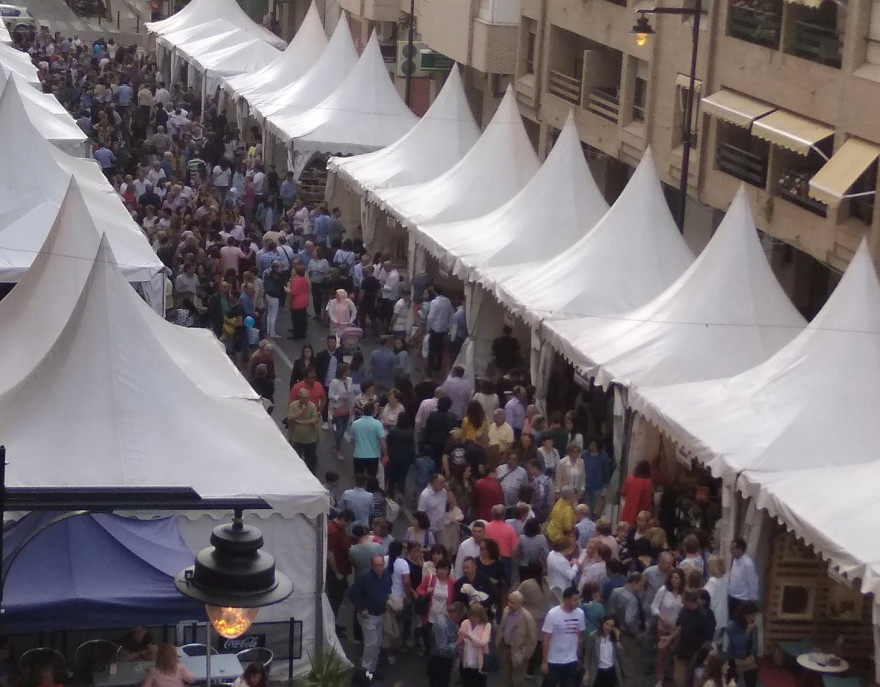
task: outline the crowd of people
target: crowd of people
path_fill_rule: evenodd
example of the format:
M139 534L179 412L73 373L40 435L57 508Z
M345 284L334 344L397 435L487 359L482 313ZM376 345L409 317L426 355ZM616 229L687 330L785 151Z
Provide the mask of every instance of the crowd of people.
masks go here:
M622 507L614 523L608 491L616 466L609 420L598 391L567 411L539 412L517 338L506 326L493 343L487 376L476 381L454 362L468 334L465 309L423 273L407 278L386 255L370 254L360 240L348 238L338 209L302 197L293 175L263 164L260 130L238 131L212 97L206 100L179 81L165 83L152 54L103 40L91 43L42 31L17 40L37 65L46 91L54 93L93 142L93 155L168 270L167 316L179 325L211 327L271 410L277 384L272 341L284 337L282 309L290 309L289 338L305 342L311 319L323 322L330 332L321 351L306 342L293 365L284 422L289 440L311 470L317 472L319 442L331 442L337 459L344 462L351 443L355 486L342 491L336 471L323 475L335 505L328 529L327 591L341 637L346 637L345 598L353 608L353 639L363 643L362 675L373 680L403 650L425 655L431 687L448 687L455 665L463 687L483 686L489 673L500 670L504 685L520 686L539 673L545 686L631 687L648 675L660 687L671 673L675 687L723 687L740 676L747 687L755 686L757 574L741 540L733 543L730 572L714 547L712 509L698 500L656 501L652 464L643 461L621 484ZM395 540L390 531L402 512L411 520L404 537ZM378 344L368 355L359 344L369 334Z

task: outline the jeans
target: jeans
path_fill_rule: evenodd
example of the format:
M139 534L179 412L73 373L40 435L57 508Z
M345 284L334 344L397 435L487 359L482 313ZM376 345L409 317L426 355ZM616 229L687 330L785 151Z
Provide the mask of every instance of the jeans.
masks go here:
M347 578L343 577L341 580L337 579L333 572L328 567L326 575L326 591L329 602L335 618L337 617L348 586Z
M312 473L316 475L317 463L317 442L304 444L302 443L293 443L292 445Z
M451 674L453 666L454 657L448 657L433 655L428 658L427 666L429 687L449 687Z
M376 477L378 472L379 458L370 458L366 459L362 458L356 458L354 461L354 475L362 474L366 474L370 477Z
M542 682L542 687L578 687L579 683L578 674L578 662L564 664L548 664L548 671Z
M468 668L460 667L459 671L462 687L486 687L487 679L487 675L474 668Z
M280 303L280 299L266 295L267 311L267 331L270 337L277 336L276 324Z
M313 283L311 285L314 309L316 318L321 319L325 305L326 291L326 287L324 283Z
M381 648L384 619L384 615L371 615L364 613L358 613L358 619L363 635L363 653L361 661L361 667L370 672L375 672L377 665Z
M335 416L332 418L333 424L335 446L336 452L340 451L344 435L348 427L350 418L347 414L343 416Z
M298 340L305 339L307 334L308 317L307 313L307 309L292 309L291 311L292 331L292 338Z
M431 371L434 372L441 370L443 363L443 355L444 341L446 336L446 332L439 332L429 331L428 366Z

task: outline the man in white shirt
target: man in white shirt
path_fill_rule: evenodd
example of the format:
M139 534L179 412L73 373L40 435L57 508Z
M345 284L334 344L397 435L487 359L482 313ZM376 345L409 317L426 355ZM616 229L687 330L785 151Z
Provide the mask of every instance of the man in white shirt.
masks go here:
M444 341L448 333L453 313L453 308L450 300L444 294L441 288L436 287L436 297L429 303L426 321L429 336L428 371L433 373L441 370L443 362L443 355Z
M729 575L728 602L729 617L733 617L738 606L746 601L758 602L758 580L756 568L753 560L746 552L746 542L742 539L736 539L729 545L732 557Z
M543 648L541 670L545 677L541 687L572 687L578 684L578 669L583 648L585 623L584 611L579 607L580 595L575 587L569 587L563 591L562 603L548 611L542 627Z
M390 324L393 314L395 305L401 294L402 282L400 275L397 269L391 264L390 260L383 261L383 269L385 273L384 280L380 280L383 284L381 292L380 318Z
M456 580L463 575L463 563L466 558L478 558L480 554L480 545L485 537L485 526L486 524L484 520L475 520L471 525L470 529L472 536L462 542L456 555L453 573Z
M519 465L516 453L510 450L507 454L507 462L499 466L496 470L496 476L504 494L505 503L505 507L509 508L513 508L519 500L520 489L528 482L528 477L524 468ZM490 429L490 447L491 445L491 427ZM503 409L500 411L503 416Z
M157 89L154 98L155 103L160 103L164 106L171 102L171 96L169 92L165 87L164 83L160 82Z
M440 474L435 474L430 482L421 493L418 500L418 510L423 512L428 516L431 531L436 534L445 526L447 519L446 509L448 496L445 477Z

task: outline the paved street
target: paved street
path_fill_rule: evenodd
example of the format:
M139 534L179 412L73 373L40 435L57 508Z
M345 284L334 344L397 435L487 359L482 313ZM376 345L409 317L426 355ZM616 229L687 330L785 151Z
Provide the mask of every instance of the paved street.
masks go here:
M71 36L76 35L85 40L93 40L99 37L113 38L123 45L144 44L146 35L143 26L139 26L141 32L137 34L138 22L135 12L122 0L104 0L109 3L112 20L102 19L100 23L96 17L86 18L78 17L70 8L64 0L19 0L21 5L27 7L40 26L47 26L51 32L59 31L63 35ZM119 12L119 28L117 28L117 12Z

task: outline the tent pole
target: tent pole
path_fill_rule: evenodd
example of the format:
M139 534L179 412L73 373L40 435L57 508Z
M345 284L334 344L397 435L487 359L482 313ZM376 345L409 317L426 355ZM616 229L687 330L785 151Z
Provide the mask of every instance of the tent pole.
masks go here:
M206 687L211 687L211 635L212 625L209 619L206 625Z
M316 659L320 661L323 655L324 645L323 599L325 590L326 541L327 531L327 513L321 513L317 519L318 554L316 558L315 577L316 586L315 603L315 646L314 653Z

